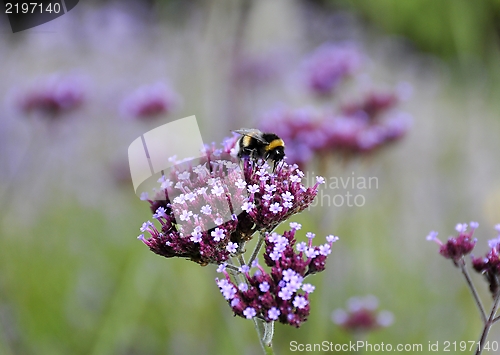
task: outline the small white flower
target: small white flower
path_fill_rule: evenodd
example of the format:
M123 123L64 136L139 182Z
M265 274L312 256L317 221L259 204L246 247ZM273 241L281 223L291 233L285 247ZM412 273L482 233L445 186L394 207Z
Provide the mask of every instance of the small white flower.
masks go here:
M259 186L256 184L252 185L251 185L247 187L247 189L249 193L253 194L259 191Z
M327 242L332 243L333 243L339 240L339 237L332 235L328 235L326 238Z
M161 188L164 189L166 189L172 186L173 184L173 182L169 179L164 179L161 184Z
M186 221L190 220L190 217L194 215L193 214L192 211L184 210L183 210L180 216L181 221Z
M280 203L276 202L270 205L269 209L273 214L276 214L282 211L283 209L283 207L278 204Z
M237 243L229 242L227 246L226 245L226 250L230 253L232 254L236 253L238 246L238 244Z
M296 175L291 175L290 177L290 181L296 183L302 182L301 181L302 179Z
M219 228L215 228L215 230L211 232L211 236L213 237L214 241L218 242L225 237L225 235L224 230Z
M210 215L212 211L212 210L211 206L207 204L207 205L201 207L200 212L206 215Z
M247 213L251 211L255 206L255 204L251 202L248 202L248 201L244 203L242 207L242 210L246 211Z
M181 180L188 180L190 177L190 172L186 171L183 172L178 174L178 178Z
M302 225L296 222L291 222L289 225L291 226L289 227L297 231L301 229L302 226L300 226Z
M289 202L293 200L294 200L294 196L288 191L287 191L281 195L284 201Z
M325 179L324 178L320 176L316 176L316 182L319 184L323 184L325 183Z
M214 186L211 190L212 194L216 195L217 196L221 196L224 192L224 188L222 186L218 185Z
M239 179L235 182L236 188L237 186L240 190L241 189L245 188L247 184L244 180L240 178L241 179Z

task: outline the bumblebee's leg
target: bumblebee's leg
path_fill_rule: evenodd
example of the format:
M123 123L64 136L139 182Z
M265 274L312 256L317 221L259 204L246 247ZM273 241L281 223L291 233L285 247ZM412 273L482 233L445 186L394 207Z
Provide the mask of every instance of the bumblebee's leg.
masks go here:
M281 169L283 165L284 161L285 160L281 160L277 161L274 161L273 169L273 173L275 172L277 168Z

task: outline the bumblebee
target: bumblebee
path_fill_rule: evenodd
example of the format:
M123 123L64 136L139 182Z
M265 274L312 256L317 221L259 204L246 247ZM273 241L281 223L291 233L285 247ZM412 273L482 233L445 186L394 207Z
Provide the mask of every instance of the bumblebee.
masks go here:
M277 165L285 156L285 144L283 140L274 133L264 133L257 129L248 129L242 128L242 129L231 131L242 135L236 144L238 150L237 155L240 159L243 158L248 157L255 160L262 159L266 161L271 159L274 163L273 172Z

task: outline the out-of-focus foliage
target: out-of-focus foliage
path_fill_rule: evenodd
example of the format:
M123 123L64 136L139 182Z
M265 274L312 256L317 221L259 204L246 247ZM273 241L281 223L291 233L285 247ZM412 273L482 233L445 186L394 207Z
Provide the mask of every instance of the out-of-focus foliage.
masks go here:
M475 1L459 0L442 0L438 1L428 0L402 1L396 0L325 0L324 2L334 6L345 5L359 13L366 19L374 23L386 32L408 37L419 49L432 52L450 59L456 56L473 56L485 60L493 51L498 52L500 41L500 1L496 0Z

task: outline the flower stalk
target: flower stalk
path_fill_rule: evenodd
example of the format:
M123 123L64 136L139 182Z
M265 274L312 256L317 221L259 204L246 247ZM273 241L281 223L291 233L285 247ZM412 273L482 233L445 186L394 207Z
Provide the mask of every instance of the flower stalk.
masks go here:
M462 257L462 262L460 263L460 267L462 274L463 274L467 284L474 298L474 300L479 310L483 323L487 322L486 315L486 314L483 306L476 289L471 279L467 268L465 262L465 261Z
M499 306L500 296L500 290L496 295L490 314L487 321L486 320L485 325L479 341L477 349L475 355L481 355L488 335L492 325L494 324L495 320L495 316Z
M476 289L470 277L465 260L465 255L471 253L476 244L477 239L471 237L478 226L477 222L470 222L471 231L467 231L467 224L457 224L455 229L458 233L458 237L449 237L446 243L442 243L437 237L437 232L432 232L427 236L427 240L435 241L440 247L439 252L444 258L451 259L455 266L460 269L471 292L480 314L484 326L474 355L481 355L485 346L488 335L493 324L500 320L500 316L496 316L500 303L500 283L499 279L500 273L500 223L494 227L498 233L497 237L489 241L490 250L485 257L472 258L472 265L475 271L483 275L489 285L489 289L493 297L493 302L488 317Z

